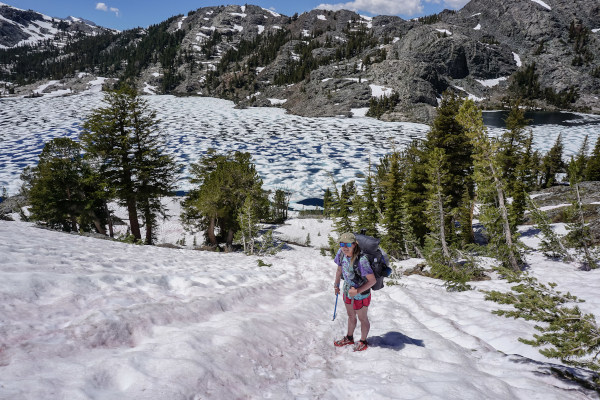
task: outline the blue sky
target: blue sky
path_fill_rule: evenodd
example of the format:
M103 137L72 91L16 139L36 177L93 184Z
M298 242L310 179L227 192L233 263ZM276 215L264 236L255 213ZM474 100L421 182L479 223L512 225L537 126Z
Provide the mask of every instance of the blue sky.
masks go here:
M452 9L458 9L465 5L469 0L313 0L258 0L250 1L222 0L176 0L172 1L156 0L104 0L100 1L82 0L0 0L0 2L22 9L30 9L54 17L64 18L68 16L73 16L88 19L102 26L122 30L140 26L144 27L161 22L173 15L185 14L189 11L208 6L235 4L254 4L291 17L296 12L300 14L318 7L330 9L349 9L365 15L397 15L405 19L437 13L445 8Z

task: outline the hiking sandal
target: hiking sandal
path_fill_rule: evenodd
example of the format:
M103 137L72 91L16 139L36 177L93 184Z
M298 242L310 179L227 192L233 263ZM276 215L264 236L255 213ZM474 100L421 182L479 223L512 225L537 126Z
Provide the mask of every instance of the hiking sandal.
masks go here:
M341 347L354 344L354 341L352 337L344 336L343 338L338 340L334 341L334 345L337 347Z
M368 345L367 340L361 340L355 345L354 350L355 351L363 351L367 349L368 347Z

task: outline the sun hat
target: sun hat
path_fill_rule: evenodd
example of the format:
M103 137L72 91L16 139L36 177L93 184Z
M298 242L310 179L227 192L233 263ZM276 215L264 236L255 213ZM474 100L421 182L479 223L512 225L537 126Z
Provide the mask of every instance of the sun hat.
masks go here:
M356 238L354 234L350 232L345 232L340 236L339 241L341 243L354 243L356 240Z

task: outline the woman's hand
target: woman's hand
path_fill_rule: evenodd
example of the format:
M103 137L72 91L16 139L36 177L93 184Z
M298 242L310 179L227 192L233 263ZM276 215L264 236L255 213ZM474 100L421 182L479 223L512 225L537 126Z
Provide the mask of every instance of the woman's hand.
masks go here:
M334 291L336 295L339 295L340 291L340 288L339 287L335 287L334 290Z
M353 287L349 289L348 293L349 297L353 297L357 295L358 293L357 289Z

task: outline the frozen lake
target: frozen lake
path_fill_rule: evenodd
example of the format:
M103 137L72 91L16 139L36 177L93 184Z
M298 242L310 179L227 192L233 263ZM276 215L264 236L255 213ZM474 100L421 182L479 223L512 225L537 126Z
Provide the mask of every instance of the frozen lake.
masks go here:
M156 110L161 121L161 129L166 133L168 150L185 167L198 160L210 147L222 151L237 150L250 152L267 189L285 188L293 192L293 201L322 196L323 190L331 186L331 174L340 183L359 178L368 171L369 157L375 165L382 156L395 148L402 148L414 138L423 138L429 129L427 125L411 123L389 123L370 118L308 118L287 114L283 109L271 108L235 109L232 102L213 98L161 96L147 96L149 103ZM24 167L34 165L45 142L56 137L79 138L81 124L92 109L102 105L102 94L91 93L64 97L47 97L28 99L0 99L0 186L4 186L14 195L21 184L19 177ZM559 133L563 133L566 157L578 151L585 135L589 135L591 148L600 133L600 116L579 115L578 123L571 126L549 124L532 126L536 148L545 152L551 147ZM186 190L190 188L186 168L179 184L179 189ZM503 130L492 127L491 133L498 134Z

